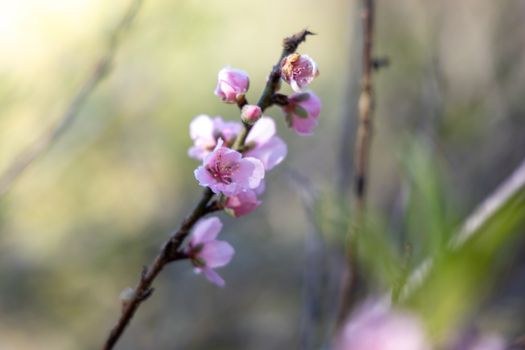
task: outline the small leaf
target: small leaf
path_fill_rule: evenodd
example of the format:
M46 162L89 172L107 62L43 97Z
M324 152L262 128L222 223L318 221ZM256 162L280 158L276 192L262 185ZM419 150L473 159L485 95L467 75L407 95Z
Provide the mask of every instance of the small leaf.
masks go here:
M302 119L308 118L308 113L304 108L300 106L296 106L294 109L294 114L298 116L300 118L304 118Z
M201 268L206 266L206 261L200 257L199 257L192 258L192 262L195 267Z
M302 93L301 93L294 96L293 97L294 102L301 102L306 101L310 99L310 94L306 92Z
M233 209L229 208L224 208L224 212L232 217L236 218L234 217L236 217L235 212Z

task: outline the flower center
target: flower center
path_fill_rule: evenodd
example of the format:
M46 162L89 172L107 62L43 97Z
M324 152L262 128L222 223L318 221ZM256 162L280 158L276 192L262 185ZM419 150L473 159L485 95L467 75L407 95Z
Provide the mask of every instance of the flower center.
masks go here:
M231 184L233 181L232 176L233 172L237 169L238 165L236 164L224 164L222 161L222 156L219 154L216 161L206 167L206 169L213 178L219 182L226 184Z
M308 81L311 77L313 69L312 65L308 62L305 62L301 64L297 64L294 68L292 73L293 79L297 81L301 84L302 83L308 83Z

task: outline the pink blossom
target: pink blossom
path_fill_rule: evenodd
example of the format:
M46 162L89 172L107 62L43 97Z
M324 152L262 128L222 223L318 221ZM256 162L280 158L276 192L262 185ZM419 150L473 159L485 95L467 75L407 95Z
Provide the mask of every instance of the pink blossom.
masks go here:
M287 153L287 146L281 138L276 135L276 128L273 119L268 117L262 117L252 128L246 139L247 149L245 156L253 157L259 159L264 164L265 170L269 171L274 167L283 161Z
M249 78L246 72L236 69L229 67L225 67L219 72L218 77L218 82L215 91L215 95L222 98L223 101L227 103L236 103L238 99L246 93L249 87Z
M230 209L233 214L233 216L238 217L246 215L250 213L256 209L262 202L257 199L257 193L253 190L245 190L234 196L228 197L225 203L225 208Z
M504 350L507 348L504 340L500 337L496 335L486 336L482 337L469 346L467 350Z
M319 75L316 63L307 55L301 55L297 53L293 53L284 58L281 62L281 78L291 86L294 91L299 92L305 87L310 84L313 79Z
M264 164L259 160L252 157L247 157L243 158L241 153L223 146L223 140L219 139L215 149L203 159L203 164L194 171L195 176L201 186L208 187L215 193L223 193L227 196L233 196L243 191L257 188L260 184L265 175Z
M296 93L291 95L288 99L288 104L282 108L286 114L286 118L289 125L291 127L299 134L305 136L313 134L313 129L317 126L318 122L317 119L320 113L321 105L321 101L313 92L308 91L303 93Z
M470 330L472 331L464 333L459 340L451 349L458 350L503 350L507 349L507 345L504 339L500 336L496 334L482 334L474 330Z
M196 224L189 242L185 250L195 268L196 273L203 272L207 279L218 286L222 287L226 284L221 277L214 269L228 264L234 255L234 248L228 243L224 241L215 240L222 228L222 223L216 216L201 220Z
M391 310L386 304L378 302L368 302L361 306L354 314L343 329L336 343L335 350L427 350L431 348L428 345L423 327L419 320L413 315L398 311Z
M192 147L188 151L188 156L196 159L201 160L212 151L216 147L218 138L221 138L226 146L231 146L242 128L241 122L225 121L219 116L213 118L213 119L206 115L198 115L190 124L190 136L194 143Z
M256 105L246 105L242 107L241 115L241 119L246 123L252 125L259 120L262 114L262 111L260 107Z

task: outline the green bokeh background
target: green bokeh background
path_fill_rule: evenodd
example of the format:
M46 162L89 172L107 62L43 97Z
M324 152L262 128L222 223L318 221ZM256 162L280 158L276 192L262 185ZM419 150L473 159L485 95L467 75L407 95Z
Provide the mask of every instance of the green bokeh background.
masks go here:
M258 99L267 75L279 55L282 38L305 27L315 32L299 50L315 58L321 73L311 86L324 102L319 125L313 137L300 137L285 127L283 115L277 108L269 109L290 149L285 164L268 174L264 205L256 212L238 221L222 215L225 226L221 237L235 246L237 252L231 264L220 271L228 283L225 289L216 288L194 272L186 261L167 268L157 281L155 294L139 311L120 344L121 349L298 349L303 269L307 261L304 240L311 227L292 174L304 176L334 204L335 193L344 194L347 188L355 128L360 52L360 27L357 1L272 0L266 1L147 0L117 53L111 73L91 97L72 126L43 157L34 163L0 201L0 349L97 349L119 312L119 292L136 282L142 265L149 263L168 234L192 207L201 191L192 174L197 163L185 156L190 143L187 125L198 114L220 115L229 120L238 118L238 110L213 96L217 72L227 64L250 72L249 102ZM380 231L395 241L414 241L413 264L439 249L460 221L516 167L525 155L525 49L525 2L517 1L466 0L458 1L378 0L376 54L389 57L391 65L375 77L377 103L371 169L370 205L385 227ZM128 5L128 1L1 1L0 13L0 170L58 120L103 51L111 31ZM505 245L507 264L517 264L517 245ZM502 330L516 331L520 324L516 322Z

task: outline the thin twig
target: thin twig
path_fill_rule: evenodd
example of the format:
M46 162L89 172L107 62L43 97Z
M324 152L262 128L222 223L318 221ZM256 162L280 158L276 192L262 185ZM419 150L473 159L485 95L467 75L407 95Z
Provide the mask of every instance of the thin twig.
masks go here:
M160 253L155 259L150 268L145 268L142 273L138 285L135 287L133 297L126 304L118 321L111 331L109 336L106 341L103 349L108 350L113 348L132 318L135 312L142 302L148 298L152 290L151 286L154 280L166 264L174 260L182 243L189 233L189 231L200 218L207 214L206 209L207 203L213 197L213 192L207 188L204 192L200 200L194 209L184 220L180 227L163 246Z
M372 82L372 75L374 67L374 62L372 54L373 44L374 4L374 0L363 0L364 5L362 15L364 36L363 41L363 54L362 61L363 63L361 87L361 92L358 103L359 120L355 150L355 155L354 196L357 211L363 212L365 206L368 182L369 178L368 173L368 168L372 130L372 126L374 102L374 94Z
M491 220L505 205L508 201L519 193L523 193L523 197L525 197L525 160L523 160L520 166L489 196L485 199L465 221L458 234L453 237L449 243L449 247L452 251L460 249L467 242L475 236L485 224ZM400 294L400 300L406 300L415 290L421 286L431 271L433 264L433 259L429 258L419 265L409 277Z
M358 111L359 119L354 154L354 188L352 212L354 218L353 223L348 229L346 246L347 268L342 277L342 288L340 309L338 319L339 328L344 322L355 298L358 280L356 249L354 235L363 229L367 192L367 187L369 179L368 167L372 134L372 127L374 103L374 95L372 77L375 65L373 56L374 22L374 0L363 0L363 6L361 14L363 29L362 67L361 90L358 102Z
M0 177L0 197L4 195L10 189L13 184L34 161L45 154L57 140L69 127L74 121L85 103L99 84L108 74L111 68L115 53L122 40L138 13L143 0L134 0L112 33L109 39L107 49L94 66L93 71L72 100L65 112L59 117L57 122L49 131L44 134L31 145L18 154Z
M109 350L113 348L122 335L141 303L151 295L152 289L151 285L163 268L169 263L180 258L180 251L185 239L193 226L198 220L211 212L220 209L212 203L208 204L213 196L213 192L207 188L196 206L183 222L178 230L174 232L165 244L160 252L154 260L150 267L144 270L131 298L127 300L122 312L117 322L111 331L103 346L103 350ZM313 34L306 30L304 30L284 40L283 51L278 63L274 66L258 104L262 111L272 105L272 96L277 92L280 75L278 71L280 62L282 58L290 54L294 53L298 46L305 41L307 35ZM238 136L234 144L234 149L241 150L251 127L245 123L243 130Z

